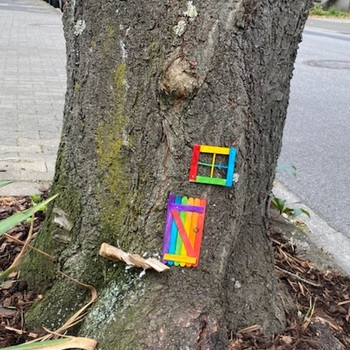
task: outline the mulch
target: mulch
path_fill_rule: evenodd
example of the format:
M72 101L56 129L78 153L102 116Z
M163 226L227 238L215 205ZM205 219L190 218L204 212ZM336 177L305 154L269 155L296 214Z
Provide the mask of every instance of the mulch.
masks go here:
M288 321L286 330L272 338L267 338L262 334L258 325L253 325L239 331L230 341L228 350L281 350L298 349L302 350L317 349L323 350L350 349L350 278L337 272L331 271L320 271L314 268L310 261L303 259L297 255L294 246L282 238L280 234L272 231L270 235L274 248L276 272L280 280L288 291L295 307L286 309ZM20 274L14 273L4 282L0 282L0 348L20 344L43 335L42 330L27 330L24 325L25 311L41 296L30 290L25 280ZM0 221L31 206L31 199L27 197L0 197ZM9 236L0 236L0 272L9 267L16 256L21 250L21 245L17 242L11 240ZM25 222L12 229L8 234L24 243L30 228L30 224ZM44 213L38 212L35 217L33 231L34 235L38 231L45 217Z
M28 286L25 280L21 278L20 273L13 272L6 281L0 281L0 348L20 344L29 340L32 340L39 336L38 332L30 332L25 329L24 324L24 315L26 310L41 296L33 291L28 290ZM24 242L30 229L30 222L24 222L9 231L6 236L0 236L0 272L5 270L10 267L15 258L21 251L22 247L18 240ZM12 215L20 212L32 206L32 200L28 197L0 197L0 221L7 218ZM33 235L37 233L45 217L44 212L36 212L33 227ZM16 241L11 240L9 236L13 237Z
M297 349L304 350L314 349L325 350L350 349L350 278L338 272L328 271L320 271L314 268L311 262L299 257L296 253L295 246L281 237L279 233L271 231L270 235L274 250L276 272L280 280L287 289L295 307L293 310L287 310L288 324L284 332L278 334L271 340L262 335L258 326L253 326L239 331L231 341L228 350L234 350L252 349L287 350Z

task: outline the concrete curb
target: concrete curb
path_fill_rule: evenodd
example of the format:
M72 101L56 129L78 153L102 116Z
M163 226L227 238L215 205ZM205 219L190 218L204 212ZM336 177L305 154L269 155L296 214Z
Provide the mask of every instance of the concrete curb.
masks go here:
M307 210L310 214L310 218L304 215L300 219L306 224L309 229L308 238L319 248L325 250L329 253L332 254L334 262L345 272L350 276L350 239L340 232L329 226L325 220L324 220L311 209L302 203L298 197L291 192L277 180L274 184L273 193L278 197L285 199L289 207L298 207Z

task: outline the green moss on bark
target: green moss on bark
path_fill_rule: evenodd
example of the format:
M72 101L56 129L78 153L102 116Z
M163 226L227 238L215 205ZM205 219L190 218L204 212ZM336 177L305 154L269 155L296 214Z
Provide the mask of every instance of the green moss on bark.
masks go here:
M59 195L54 202L49 205L47 209L47 216L44 224L38 233L34 241L34 246L54 257L54 261L43 255L33 250L28 251L20 267L23 276L34 291L43 292L51 286L52 282L57 276L58 263L59 261L56 257L63 259L61 255L64 251L67 255L68 247L78 233L80 228L76 224L81 213L80 198L78 191L71 185L64 172L60 170L60 176L55 183L51 191L51 195L58 193ZM59 208L65 212L68 220L75 225L72 231L67 230L54 223L54 219L55 215L53 211L55 207ZM57 166L60 167L62 159L62 151L58 153Z
M48 288L56 277L56 264L49 258L33 250L29 250L20 266L21 274L22 278L24 278L34 290L42 292L44 288ZM51 210L46 220L47 223L44 229L40 230L35 240L35 246L41 250L51 255L54 253L54 244L52 237L49 233L53 227L50 223L53 219L53 214Z
M126 64L121 64L116 67L114 75L114 100L109 114L105 120L101 122L98 128L96 137L98 161L98 166L102 174L102 182L104 186L104 190L100 195L100 201L103 214L102 219L102 236L110 239L117 238L118 232L123 225L126 209L130 199L128 172L126 164L125 150L130 149L130 142L126 134L127 118L125 113L126 91L126 82L125 78Z

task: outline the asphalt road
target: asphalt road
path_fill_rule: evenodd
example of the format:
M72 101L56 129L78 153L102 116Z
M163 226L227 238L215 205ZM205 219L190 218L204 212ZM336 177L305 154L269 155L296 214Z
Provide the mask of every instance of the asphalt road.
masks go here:
M277 179L281 182L303 202L335 229L350 238L350 21L331 21L309 20L303 34L303 40L300 45L291 86L291 94L283 140L282 152L278 163L289 163L297 167L297 176L293 177L287 173L277 174Z

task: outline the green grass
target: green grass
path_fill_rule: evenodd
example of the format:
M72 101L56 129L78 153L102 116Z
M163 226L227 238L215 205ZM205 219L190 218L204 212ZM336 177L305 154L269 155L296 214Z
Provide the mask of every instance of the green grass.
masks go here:
M330 8L326 10L324 9L320 6L314 6L310 11L310 15L314 16L318 16L336 18L350 18L350 11L346 11L348 12L338 10L335 6L331 6Z

